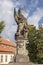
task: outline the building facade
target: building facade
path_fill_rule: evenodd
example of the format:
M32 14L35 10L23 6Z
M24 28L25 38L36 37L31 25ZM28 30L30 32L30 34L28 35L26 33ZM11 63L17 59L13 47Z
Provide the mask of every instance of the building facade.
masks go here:
M16 44L4 39L0 38L0 64L7 64L13 61L14 60L14 56L16 48Z

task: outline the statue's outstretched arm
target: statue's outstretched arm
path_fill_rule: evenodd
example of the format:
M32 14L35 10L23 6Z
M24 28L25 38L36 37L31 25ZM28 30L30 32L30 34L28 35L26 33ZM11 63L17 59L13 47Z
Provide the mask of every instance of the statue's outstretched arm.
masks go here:
M16 9L14 7L14 19L17 14L16 13Z
M15 7L14 9L14 18L16 22L17 24L18 22L18 18Z

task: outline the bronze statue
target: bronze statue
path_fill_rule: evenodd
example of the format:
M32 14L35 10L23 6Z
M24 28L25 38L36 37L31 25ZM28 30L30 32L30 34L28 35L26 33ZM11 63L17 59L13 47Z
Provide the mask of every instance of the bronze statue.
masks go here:
M18 26L16 35L17 33L20 37L20 35L26 37L27 35L27 31L28 31L27 27L28 23L27 25L27 19L23 16L21 12L21 8L19 8L18 13L17 15L16 11L14 7L14 17L17 24Z

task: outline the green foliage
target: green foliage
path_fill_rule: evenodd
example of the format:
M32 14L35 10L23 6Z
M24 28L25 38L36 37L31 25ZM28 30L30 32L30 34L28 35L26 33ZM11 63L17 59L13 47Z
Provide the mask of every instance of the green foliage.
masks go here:
M5 26L3 21L1 22L0 23L0 33L3 31L4 27Z
M29 58L30 56L30 60L37 63L38 62L39 63L43 63L43 28L41 27L39 27L39 30L35 30L37 29L33 26L29 25L28 27L29 31L28 34L28 38L29 44L27 44L26 49L27 47Z
M1 21L0 24L0 35L1 33L3 30L5 26L4 23L4 21ZM2 36L0 36L0 37L1 37Z
M39 36L38 34L39 38L38 36L37 43L38 43L37 46L38 52L37 56L38 58L38 62L43 64L43 28L41 27L39 27Z

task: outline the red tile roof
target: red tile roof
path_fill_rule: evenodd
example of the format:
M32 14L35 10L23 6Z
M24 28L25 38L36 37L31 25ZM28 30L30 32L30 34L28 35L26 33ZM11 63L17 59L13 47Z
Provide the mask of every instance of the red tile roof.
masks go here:
M0 52L5 52L10 53L14 53L16 48L16 44L9 41L2 38L0 38ZM5 47L2 45L7 45Z

